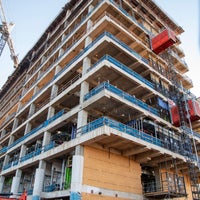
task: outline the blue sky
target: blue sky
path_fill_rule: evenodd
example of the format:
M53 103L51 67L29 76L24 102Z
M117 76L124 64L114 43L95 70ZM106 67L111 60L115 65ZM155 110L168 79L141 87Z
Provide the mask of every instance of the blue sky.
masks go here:
M14 43L15 50L18 55L20 60L24 57L28 50L34 45L37 40L41 35L46 28L58 14L67 1L65 0L27 0L2 0L7 20L7 22L14 22L15 26L11 35ZM182 45L181 46L184 51L186 56L185 59L188 64L190 71L187 75L193 80L194 87L191 91L198 97L200 97L200 56L199 49L200 51L199 30L199 16L200 18L199 9L199 4L200 4L198 0L154 0L154 2L158 3L166 13L168 13L170 17L181 26L182 26L185 31L181 36ZM12 62L10 58L10 53L7 46L6 46L0 59L0 88L4 84L8 77L14 70Z

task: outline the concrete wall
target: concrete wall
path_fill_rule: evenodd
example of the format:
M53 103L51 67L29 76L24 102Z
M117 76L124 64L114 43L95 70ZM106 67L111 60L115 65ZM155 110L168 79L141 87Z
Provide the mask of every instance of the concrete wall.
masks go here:
M141 174L141 168L139 164L125 157L97 149L90 147L84 147L84 162L83 181L83 185L87 185L112 190L124 192L137 194L142 195ZM113 199L111 198L104 198L107 199ZM93 199L93 197L90 198Z

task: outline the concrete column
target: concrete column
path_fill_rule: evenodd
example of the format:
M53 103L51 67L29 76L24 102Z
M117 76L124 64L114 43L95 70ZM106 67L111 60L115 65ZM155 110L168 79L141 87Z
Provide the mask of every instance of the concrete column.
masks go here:
M48 34L46 38L46 42L50 37L51 35L49 31Z
M28 116L30 117L31 116L35 113L35 107L36 109L35 104L32 103L30 106L29 112Z
M80 97L80 103L83 103L84 98L85 94L87 94L89 91L89 84L85 81L81 84Z
M41 60L41 65L46 59L46 57L44 55Z
M24 86L22 90L22 96L27 92L27 89ZM28 77L28 76L27 76ZM28 79L28 78L27 79Z
M77 127L77 129L87 124L88 113L86 111L82 110L80 110L78 114ZM80 98L80 105L82 104L84 99L84 95L88 93L89 91L89 85L85 80L82 84L81 82ZM85 58L83 62L83 72L82 72L83 74L87 72L87 70L90 66L91 64L91 60L89 58Z
M8 154L6 155L5 156L3 164L3 168L6 164L8 164L10 157Z
M57 96L58 92L58 86L54 84L52 87L51 94L51 99L55 98Z
M51 133L47 131L45 131L44 134L42 146L44 146L50 143L51 135Z
M62 41L65 39L66 35L64 33L61 38L61 42Z
M71 190L72 192L76 192L81 193L82 185L83 173L83 169L84 157L81 155L75 155L73 156L72 165L72 171L71 186Z
M24 145L22 145L21 148L19 158L23 157L26 153L26 151L27 147Z
M91 5L88 7L88 13L91 12L94 7L95 6Z
M3 191L3 187L5 178L4 176L0 176L0 193L4 192Z
M33 51L31 57L31 59L33 59L35 55L35 53L37 52Z
M35 85L33 95L35 95L40 89L37 85L36 87Z
M6 130L4 128L1 133L1 137L2 137L6 134Z
M37 79L38 77L38 79L42 76L43 72L40 70L38 73Z
M61 66L57 65L55 71L55 75L62 69Z
M11 145L14 141L15 138L12 134L9 139L8 146Z
M15 118L13 124L12 131L13 131L17 128L19 121L19 119L17 118Z
M17 169L15 176L14 175L11 187L11 191L14 195L12 196L15 197L17 196L14 194L18 193L19 185L20 185L20 181L22 173L23 172L19 169Z
M83 110L81 110L81 112L80 110L78 114L77 129L78 129L83 126L87 124L88 112L87 112Z
M90 18L87 22L87 31L88 33L91 28L92 28L93 24L92 20ZM91 12L94 7L95 6L91 5L88 7L88 13Z
M63 68L59 65L57 65L55 69L55 75L57 75L62 69Z
M66 17L69 17L71 13L71 10L67 10Z
M83 67L82 74L85 75L83 74L87 73L87 70L90 68L91 64L91 59L87 57L83 59Z
M62 55L64 53L64 49L61 48L59 51L58 57Z
M29 122L26 124L25 130L25 134L24 135L31 131L32 124Z
M48 110L47 119L52 118L50 117L54 116L55 112L55 108L51 106L50 106Z
M23 105L22 102L19 102L17 110L17 112L21 109ZM23 93L22 91L22 95L23 97ZM24 88L23 89L24 91Z
M90 32L88 31L92 28L93 24L92 20L90 18L87 22L87 30L85 31ZM85 40L85 47L89 45L92 41L91 37L87 37ZM88 9L88 14L93 8L93 7L91 4Z
M93 22L89 19L87 23L87 32L89 32L93 25Z
M40 196L43 188L44 176L45 176L46 162L42 160L41 160L39 164L39 167L36 169L35 178L34 184L33 191L32 199L35 200L40 200Z
M89 37L86 37L85 42L85 47L87 47L92 41L91 37L87 36Z

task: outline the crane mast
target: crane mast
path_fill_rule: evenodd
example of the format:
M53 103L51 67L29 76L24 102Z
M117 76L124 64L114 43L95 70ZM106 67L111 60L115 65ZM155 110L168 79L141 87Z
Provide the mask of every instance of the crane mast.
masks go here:
M17 55L16 56L12 40L10 36L11 29L13 28L14 24L12 23L7 24L6 19L3 8L2 3L2 1L0 0L0 16L2 24L0 24L0 31L1 35L0 40L0 57L7 42L11 55L11 57L14 63L14 67L17 68L19 63Z

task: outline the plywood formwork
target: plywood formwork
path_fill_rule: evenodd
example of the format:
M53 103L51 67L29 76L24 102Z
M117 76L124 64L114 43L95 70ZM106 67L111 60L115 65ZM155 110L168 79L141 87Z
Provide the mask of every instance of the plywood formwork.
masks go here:
M82 196L82 200L116 200L117 197L117 200L128 200L131 198L122 198L118 197L117 193L115 197L104 196L106 195L102 194L91 194L83 193Z
M128 158L108 152L109 151L104 151L89 147L84 147L84 165L83 180L83 184L89 185L101 188L106 188L112 190L131 193L136 194L142 194L142 187L140 182L141 170L140 164L135 162Z

